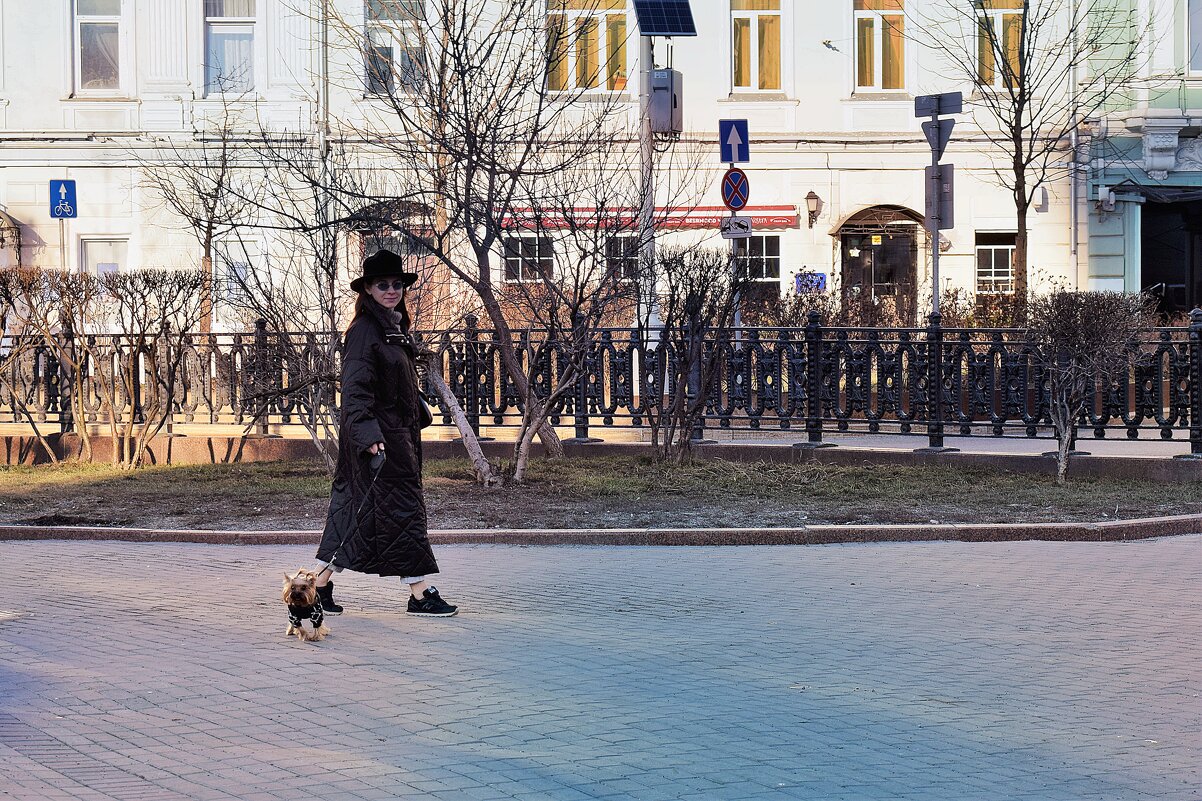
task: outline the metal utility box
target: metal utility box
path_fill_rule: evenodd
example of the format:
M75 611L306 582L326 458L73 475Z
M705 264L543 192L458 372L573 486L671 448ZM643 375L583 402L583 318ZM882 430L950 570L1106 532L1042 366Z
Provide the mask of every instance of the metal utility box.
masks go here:
M651 94L649 106L649 114L652 133L659 134L680 134L683 129L682 76L680 72L672 69L658 69L651 72Z

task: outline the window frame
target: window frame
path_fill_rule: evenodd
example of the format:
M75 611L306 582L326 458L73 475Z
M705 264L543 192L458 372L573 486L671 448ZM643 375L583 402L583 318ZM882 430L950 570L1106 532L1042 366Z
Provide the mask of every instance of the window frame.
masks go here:
M622 94L630 91L632 81L630 44L633 39L629 5L625 0L611 3L607 0L548 0L546 16L547 90L554 94L578 93L588 95L609 95ZM597 61L594 87L581 86L580 48L580 33L582 26L594 23L597 37L596 53ZM619 70L610 72L610 59L614 54L610 28L612 18L620 17L624 37L618 46L617 54L620 59ZM563 59L565 81L562 87L552 86L552 67L559 63L559 58ZM560 7L569 5L575 1L586 3L592 7L576 8ZM562 34L556 35L556 20L562 20ZM562 35L562 56L557 57L555 53L560 40ZM615 85L610 89L611 80Z
M122 0L118 0L117 14L82 14L79 10L79 0L71 0L73 48L73 96L82 97L108 97L123 95L124 57L124 41L122 19L124 9ZM83 44L82 29L84 25L115 25L117 41L117 75L116 86L109 88L85 88L82 74L83 66Z
M544 234L512 234L502 237L502 282L510 284L535 283L554 278L555 242L553 238ZM522 247L531 243L535 246L533 256L523 252ZM539 274L528 277L526 273L538 270ZM514 271L517 277L511 277L511 266L516 268ZM518 251L513 251L513 243L518 243ZM529 265L533 265L533 270L529 269Z
M991 0L982 0L977 11L977 27L975 33L977 59L976 64L977 73L975 77L977 85L998 90L1007 89L1006 76L997 59L998 53L991 50L990 55L994 61L990 68L993 73L991 80L987 81L983 78L984 66L982 62L983 48L987 40L984 28L987 24L992 26L994 31L1000 31L1000 39L1001 49L1006 50L1007 17L1017 17L1019 21L1019 41L1015 43L1015 61L1021 48L1021 32L1022 18L1024 13L1022 8L991 7ZM1021 82L1021 65L1016 63L1011 70Z
M754 234L750 237L736 240L735 255L736 263L747 270L746 278L750 281L760 283L780 283L782 262L781 249L781 236L777 234ZM751 267L760 259L761 268L759 276L752 275ZM753 253L752 242L759 242L761 247L761 254ZM767 253L769 240L773 240L775 245L775 253ZM775 264L775 276L767 275L767 266Z
M87 256L89 245L99 243L120 243L124 250L122 261L128 263L130 238L128 235L89 234L80 237L79 246L80 272L98 277L109 272L121 272L123 263L119 261L114 269L101 271L91 264ZM111 262L103 262L108 265Z
M230 268L239 265L244 265L243 283L247 283L250 272L267 267L267 242L264 238L233 235L215 239L213 245L211 284L212 288L211 297L214 317L221 323L236 322L237 312L246 310L233 301L237 296L248 297L245 289L241 287L233 288L229 275ZM240 251L238 260L229 257L234 249Z
M778 94L784 92L785 58L785 15L784 2L778 2L776 9L736 9L731 1L730 6L729 37L730 55L730 83L732 93L763 93ZM759 38L761 18L775 17L777 29L777 71L775 87L764 87L760 85L761 72ZM741 85L736 82L736 60L738 48L736 33L736 25L739 20L746 20L748 25L750 58L748 65L748 77L755 85Z
M252 16L209 16L207 6L208 0L201 0L203 20L203 82L204 98L228 95L242 95L256 91L256 79L258 51L256 47L256 26L260 9L260 0L250 0L253 4ZM250 29L249 84L243 88L231 89L210 86L210 37L214 26L228 28L244 27Z
M639 236L630 234L613 234L606 237L605 244L605 274L608 279L616 277L619 282L632 282L638 279L639 263L641 252Z
M414 17L373 17L371 8L382 0L363 0L364 18L364 97L374 98L411 95L417 94L424 87L427 64L427 53L421 19ZM387 87L382 92L373 89L373 81L379 78L373 74L371 62L377 46L372 40L372 31L384 31L390 49ZM398 61L407 53L418 53L419 69L411 71L412 79L406 79L404 70L398 67ZM408 5L420 6L420 13L423 17L426 12L425 0L417 0L417 2L399 7L408 12Z
M853 93L907 94L909 90L907 70L909 59L908 39L905 32L905 13L904 0L898 0L901 7L897 9L862 9L853 7L852 28L852 49ZM899 70L901 78L901 86L885 88L884 83L885 34L887 17L895 18L900 21L901 55L901 64ZM872 44L873 42L872 84L861 84L859 64L860 58L860 28L862 20L873 20Z
M1202 77L1202 0L1186 0L1185 7L1185 61L1184 66L1185 74L1190 77ZM1191 24L1196 26L1197 41L1193 41L1195 31L1191 30ZM1197 62L1196 67L1194 61L1196 57Z
M1009 232L977 232L977 241L974 245L974 287L976 295L995 296L1014 295L1014 257L1016 246L1014 241L1016 234ZM1000 281L998 275L997 254L1009 252L1009 265L1005 272L1006 278ZM987 251L990 255L990 273L987 279L982 279L981 256ZM994 238L1007 237L1010 241L1005 243L993 242L979 242L983 238ZM982 288L983 280L991 285L991 288ZM997 288L998 284L1003 284L1006 288Z

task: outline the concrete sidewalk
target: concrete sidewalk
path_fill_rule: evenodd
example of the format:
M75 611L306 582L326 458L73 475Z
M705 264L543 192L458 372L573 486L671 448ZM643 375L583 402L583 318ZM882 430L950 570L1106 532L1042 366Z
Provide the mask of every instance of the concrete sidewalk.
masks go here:
M442 590L465 611L449 621L405 617L397 582L349 574L336 580L348 613L332 620L333 636L317 646L287 638L278 592L282 571L311 563L311 547L41 541L0 543L7 575L0 587L0 796L15 799L442 799L446 801L618 799L821 799L1195 801L1202 795L1202 650L1196 633L1202 629L1202 536L1123 543L937 543L725 548L441 546Z

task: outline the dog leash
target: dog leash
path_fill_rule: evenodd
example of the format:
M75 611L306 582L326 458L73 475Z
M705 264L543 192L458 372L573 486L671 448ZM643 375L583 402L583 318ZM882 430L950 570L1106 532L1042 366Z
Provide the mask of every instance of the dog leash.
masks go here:
M386 461L384 449L380 448L371 458L369 464L373 472L372 477L363 500L354 514L354 522L351 532L356 532L359 526L361 513L370 499L372 491ZM337 557L346 537L342 537L328 561L320 564L319 568L315 571L318 575L328 569L332 571Z

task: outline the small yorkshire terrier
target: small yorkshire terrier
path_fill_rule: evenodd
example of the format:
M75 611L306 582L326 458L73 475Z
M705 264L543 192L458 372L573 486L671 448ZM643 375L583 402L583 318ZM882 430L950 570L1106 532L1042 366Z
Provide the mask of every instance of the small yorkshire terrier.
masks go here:
M316 586L317 574L311 570L299 569L295 575L289 576L285 571L285 580L283 586L282 599L289 611L289 624L285 636L295 634L300 641L307 642L320 641L330 632L329 628L324 625L324 615L321 604L317 596ZM312 631L307 631L302 623L306 618L312 623Z

